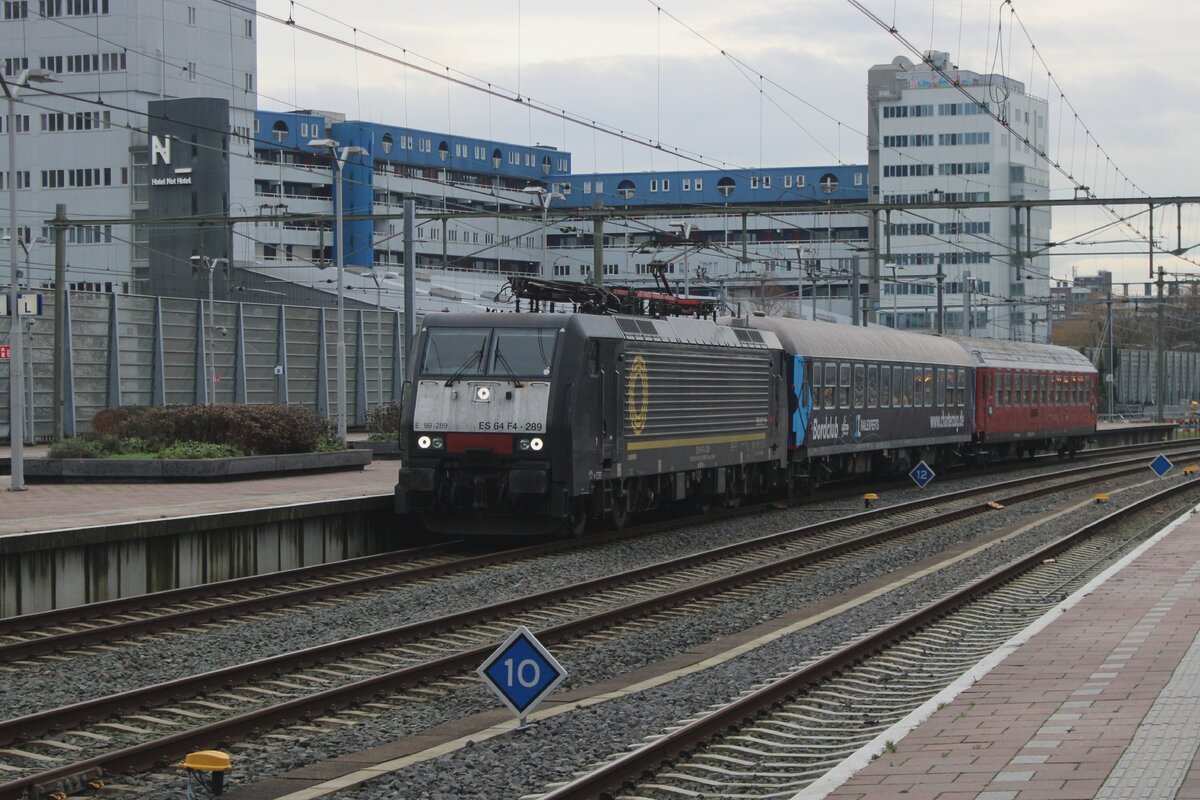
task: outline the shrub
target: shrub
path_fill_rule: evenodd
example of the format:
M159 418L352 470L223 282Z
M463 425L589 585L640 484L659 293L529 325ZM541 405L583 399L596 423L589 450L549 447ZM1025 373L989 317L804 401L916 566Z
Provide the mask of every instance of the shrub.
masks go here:
M229 445L187 441L175 443L161 449L156 455L161 459L200 459L237 457L243 454L235 448Z
M54 459L65 459L96 458L103 457L104 453L98 448L95 442L83 437L74 437L61 440L51 445L48 450L48 457Z
M380 440L397 438L400 427L400 420L401 406L397 400L392 402L372 408L367 415L367 427L372 439Z
M94 414L92 420L92 432L97 435L104 436L120 437L122 429L132 418L144 413L152 407L143 406L123 406L119 407L109 407L101 409Z
M137 440L137 446L151 452L182 442L226 445L250 455L314 452L335 435L332 423L318 418L313 412L301 406L267 405L228 405L194 406L130 407L126 409L102 409L93 419L93 426L99 420L106 433L115 427L111 434L131 444L113 449L131 452L133 440Z

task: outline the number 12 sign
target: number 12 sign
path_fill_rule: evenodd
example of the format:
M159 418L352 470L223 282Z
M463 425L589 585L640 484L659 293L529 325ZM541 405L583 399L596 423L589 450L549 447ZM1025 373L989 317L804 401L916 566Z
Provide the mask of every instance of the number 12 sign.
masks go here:
M519 719L521 725L525 725L525 718L540 701L567 677L567 673L526 627L521 626L508 637L477 670L477 674Z

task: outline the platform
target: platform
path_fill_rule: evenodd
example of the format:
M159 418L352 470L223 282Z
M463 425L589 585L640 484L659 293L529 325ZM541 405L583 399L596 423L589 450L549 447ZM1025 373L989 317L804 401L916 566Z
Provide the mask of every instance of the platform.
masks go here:
M836 800L1124 800L1128 798L1200 799L1200 515L1194 514L1171 525L975 669L958 686L938 696L877 740L874 752L867 750L796 796L796 800L827 797Z
M80 528L286 506L301 502L328 501L392 494L397 479L398 461L378 461L358 470L248 479L216 483L207 482L58 484L26 481L26 491L10 492L11 480L8 475L0 476L0 535ZM39 445L25 448L26 459L44 457L47 447ZM0 459L9 457L8 446L0 448Z

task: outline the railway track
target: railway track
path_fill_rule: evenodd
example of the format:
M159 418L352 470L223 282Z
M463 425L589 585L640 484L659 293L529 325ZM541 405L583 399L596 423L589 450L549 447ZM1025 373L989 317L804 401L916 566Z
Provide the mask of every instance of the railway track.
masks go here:
M1133 466L1076 468L1057 485L1044 476L1002 484L1010 494L997 497L998 486L968 490L855 515L850 519L801 528L501 604L397 628L0 723L0 744L7 745L0 771L7 779L0 787L0 798L16 797L36 786L73 786L100 773L148 768L159 760L295 720L324 717L329 710L360 704L364 715L388 693L422 691L420 685L439 682L450 688L474 680L470 671L516 623L540 628L539 637L549 643L568 643L598 631L607 636L622 623L655 614L687 614L698 604L716 602L774 581L784 581L891 540L1036 496L1092 485L1101 471L1107 480L1141 472L1146 467L1140 458ZM991 503L976 500L980 492L990 496Z
M560 800L618 796L625 800L663 800L685 796L787 797L811 785L845 759L871 744L888 748L881 735L1075 590L1118 556L1161 526L1161 516L1144 529L1128 530L1130 520L1187 492L1195 504L1196 483L1179 483L1101 518L975 581L869 635L763 685L712 712L683 721L654 740L547 791L521 799Z
M347 602L409 585L559 554L566 551L640 537L680 522L645 524L629 530L596 535L583 540L560 540L472 555L455 552L452 543L413 548L380 555L91 604L0 620L0 664L15 665L40 656L65 653L96 645L110 646L141 636L228 621L253 622L259 615L285 609L298 610L311 603ZM1163 450L1164 444L1089 451L1088 458L1110 458L1115 455ZM819 496L825 500L859 494L859 489L836 488ZM1181 443L1168 452L1196 452L1197 444ZM757 508L726 512L731 515L756 512ZM1076 469L1106 469L1103 465Z

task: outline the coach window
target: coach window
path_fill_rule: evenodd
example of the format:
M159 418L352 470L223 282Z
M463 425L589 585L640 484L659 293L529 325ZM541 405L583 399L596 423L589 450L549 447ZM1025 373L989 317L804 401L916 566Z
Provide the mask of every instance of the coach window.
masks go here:
M944 408L946 404L947 387L946 380L946 370L940 367L936 372L936 406Z
M923 371L920 367L914 369L913 389L912 393L913 397L913 406L919 408L924 406L924 392Z
M957 372L957 383L959 390L957 400L957 406L961 408L965 406L966 390L967 392L966 374L964 369L959 369Z
M819 362L813 362L811 366L811 373L809 383L812 401L812 408L819 409L821 405L822 364Z
M862 364L853 364L853 407L860 409L865 408L865 366Z
M838 408L849 408L850 392L851 365L847 363L841 363L839 367L838 396Z
M946 407L951 408L956 406L957 389L955 381L955 374L953 369L947 369L946 374L947 393L946 396Z
M904 377L902 386L903 398L903 405L905 408L912 407L915 387L914 367L904 367Z
M1021 386L1020 403L1024 406L1028 406L1031 404L1030 383L1031 375L1028 373L1022 373L1021 378Z
M823 400L822 408L829 409L836 408L835 400L836 396L837 376L837 364L827 362L824 367Z
M1041 374L1039 379L1041 403L1047 406L1050 402L1049 394L1050 384L1050 375L1046 373Z
M877 365L868 365L867 370L867 407L876 409L879 405L879 369Z
M892 371L890 365L881 365L880 370L879 399L881 408L888 408L890 404L892 389Z

